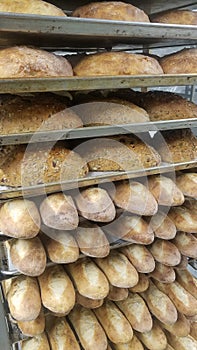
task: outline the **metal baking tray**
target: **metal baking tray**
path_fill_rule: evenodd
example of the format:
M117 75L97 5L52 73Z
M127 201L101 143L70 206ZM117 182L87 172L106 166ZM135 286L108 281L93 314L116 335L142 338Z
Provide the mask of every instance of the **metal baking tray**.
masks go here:
M4 79L0 79L0 93L9 93L13 94L20 93L41 92L70 91L77 91L106 89L123 88L151 87L197 85L197 74L181 74L177 75L163 74L161 75L137 75L109 76L102 76L80 77L42 78L22 78Z
M44 132L44 131L31 132L27 133L14 134L0 135L0 145L6 145L28 143L34 143L48 141L64 140L81 138L98 137L113 135L133 133L138 133L151 131L168 130L177 129L192 128L197 127L197 118L187 118L189 119L174 120L160 121L144 123L136 123L119 125L105 126L86 127L73 129L69 129L48 131Z
M197 159L190 161L186 162L174 163L171 164L167 163L163 163L159 166L136 170L129 171L97 172L91 172L84 178L52 183L38 185L26 187L17 187L13 188L4 186L0 186L0 200L4 200L19 197L28 197L39 196L48 193L52 193L59 192L76 188L83 187L109 182L121 180L147 176L155 174L165 173L172 172L180 170L193 168L197 166Z
M68 17L61 17L43 16L24 14L2 13L0 16L0 46L17 45L22 44L39 46L47 48L64 48L68 47L87 48L110 48L117 44L141 45L139 47L157 47L177 45L189 45L196 44L197 34L197 30L196 26L180 25L153 23L132 22L122 21L113 21L97 19L91 19Z

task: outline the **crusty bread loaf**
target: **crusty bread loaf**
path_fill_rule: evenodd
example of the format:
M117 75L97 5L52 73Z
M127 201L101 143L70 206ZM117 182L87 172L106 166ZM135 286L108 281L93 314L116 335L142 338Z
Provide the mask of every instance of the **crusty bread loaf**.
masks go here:
M17 270L26 275L33 276L37 276L43 273L45 269L46 265L46 254L43 246L39 238L35 237L31 239L15 239L11 241L10 256L13 264Z
M16 145L8 160L2 164L1 169L0 183L9 186L29 186L44 183L62 181L74 179L85 176L88 172L88 168L85 161L77 153L66 148L63 142L61 143L57 143L54 147L50 143L40 144L29 144L26 148L26 145Z
M48 341L47 337L45 333L41 333L43 334L27 339L22 341L21 348L23 350L50 350L49 342Z
M197 322L190 322L190 334L197 342Z
M162 140L160 135L158 138L158 143L156 140L157 146L156 148L159 153L163 161L171 163L184 162L190 161L196 159L197 155L197 139L190 129L182 129L180 130L170 130L162 132Z
M172 10L167 12L166 12L153 16L152 21L153 22L164 23L169 24L173 24L192 25L197 25L197 14L195 11L187 10Z
M189 335L185 337L180 337L170 334L172 333L167 332L167 334L166 334L169 344L172 345L175 350L196 350L197 348L197 341Z
M138 273L139 279L137 284L133 287L129 288L129 292L130 291L134 293L139 293L144 291L148 289L149 283L149 279L147 275L142 273Z
M146 245L152 243L154 239L154 234L152 229L147 223L147 222L140 217L136 216L132 216L126 215L124 216L122 215L114 221L105 228L105 232L106 232L115 238L122 239L129 242L133 243L144 244Z
M47 2L40 0L27 0L29 1L23 0L1 0L0 8L0 12L8 12L21 13L36 14L40 15L57 16L66 16L62 10L55 6Z
M188 260L187 256L185 256L181 254L181 260L179 264L174 267L176 271L177 270L183 270L187 269L188 265Z
M147 216L156 214L158 207L157 203L154 197L148 189L144 185L139 182L135 181L124 181L115 183L114 195L112 191L110 193L115 204L119 207L127 211L138 215L142 215Z
M80 193L75 197L75 201L80 215L89 220L99 222L108 222L112 221L115 217L116 213L115 207L113 203L106 190L98 187L90 187L88 188L80 191Z
M110 284L109 293L107 296L108 299L114 301L118 301L127 299L128 295L129 292L127 288L122 288L116 287Z
M173 324L168 324L158 321L160 326L164 329L168 330L171 334L181 337L184 337L188 335L190 331L190 323L188 319L187 319L185 315L178 312L178 316L177 321Z
M176 279L181 286L185 288L188 292L194 296L194 298L197 298L197 281L195 277L193 277L191 273L187 270L183 270L181 271L177 270L176 273Z
M102 299L94 299L86 297L82 295L78 292L76 292L76 303L86 308L92 309L100 307L103 303L104 300Z
M171 283L175 281L176 275L174 270L173 267L162 264L163 263L156 262L154 271L152 271L149 275L154 279L160 281L158 282L167 283Z
M17 324L20 330L24 335L32 337L36 336L43 333L45 328L45 318L43 310L42 309L39 315L35 320L29 321L18 321Z
M123 136L117 136L105 138L96 138L85 142L84 144L80 145L80 153L87 162L91 171L128 171L141 168L148 168L154 166L159 165L161 161L159 154L150 146L146 144L141 140L133 135L127 136L121 135Z
M155 268L155 261L152 255L148 249L145 246L137 244L132 244L128 246L122 248L121 251L131 262L134 266L138 272L144 273L148 273L153 271Z
M142 333L147 332L149 332L152 328L153 324L152 322L152 318L148 308L145 303L141 296L136 293L129 293L129 297L125 300L116 302L117 305L126 317L130 323L133 329Z
M159 238L169 240L167 239L172 239L175 237L176 233L176 227L174 223L165 212L159 211L158 213L151 217L150 221L149 219L149 224L152 228L154 232L155 236Z
M186 232L190 233L191 231L192 233L197 232L197 222L196 211L194 211L183 206L175 208L171 208L168 215L172 219L175 224L177 228L177 230Z
M83 124L80 118L73 112L71 108L67 108L67 101L64 99L52 94L34 94L36 95L24 96L1 95L0 99L1 103L0 108L0 130L1 134L7 134L51 130L59 130L67 128L78 128Z
M138 281L138 274L136 270L126 257L126 256L121 253L114 250L112 250L108 256L104 258L100 259L100 258L95 259L95 260L97 264L103 271L112 285L118 287L123 288L127 288L132 287L136 285Z
M82 223L81 223L79 227L76 229L75 234L75 238L77 242L81 252L85 255L93 257L97 257L102 258L108 255L110 251L110 246L108 241L102 229L97 225L93 223L86 221Z
M167 340L165 334L161 328L156 321L154 321L153 326L153 328L148 332L144 333L136 332L137 336L142 342L149 350L165 350L167 345Z
M183 204L184 200L184 196L177 186L176 185L174 181L167 177L162 175L155 175L148 177L148 188L153 195L157 201L159 205L168 206L175 206Z
M150 91L146 93L142 93L139 95L139 105L146 110L149 115L151 121L168 120L178 119L197 118L197 105L194 103L185 99L180 95L169 92L159 91Z
M0 208L0 230L6 235L16 238L22 238L26 239L35 237L38 233L40 229L41 222L39 213L37 208L34 202L29 200L23 199L14 199L4 203Z
M130 349L139 350L144 350L144 348L142 344L138 338L137 338L135 334L134 334L130 342L122 344L122 343L117 344L113 344L113 346L114 350L132 350Z
M184 49L175 53L170 54L165 56L160 59L160 64L165 74L190 74L197 73L197 66L196 62L197 54L197 49L193 48L189 48L191 49Z
M178 232L176 236L173 240L173 245L174 243L182 254L188 257L194 258L194 260L197 256L197 236L196 238L193 234L185 232Z
M18 321L30 321L36 319L40 313L41 309L41 302L40 293L37 281L35 278L21 275L12 280L10 288L8 292L7 299L11 315Z
M39 77L58 77L73 76L72 68L70 64L66 59L62 57L46 51L41 49L24 46L14 46L12 47L2 48L0 51L0 78L6 78Z
M66 319L62 317L55 318L55 316L51 321L51 325L47 327L47 333L51 349L54 350L80 350L80 347L78 342Z
M44 306L54 313L65 315L68 314L73 307L75 303L75 291L72 283L70 279L64 270L62 266L58 265L48 267L42 275L38 277L40 287L41 295L42 302Z
M84 58L74 67L74 71L75 75L80 76L89 76L112 75L145 75L147 74L152 75L163 74L163 71L157 60L151 57L139 54L134 54L123 52L107 52L103 53L100 53L89 55Z
M196 198L197 198L197 173L183 173L176 178L176 183L179 188L185 196Z
M149 22L149 19L145 12L129 3L125 3L120 1L105 1L101 2L92 2L83 6L81 6L75 9L72 13L72 17L93 18L122 21L141 22Z
M157 238L152 244L149 249L155 260L165 265L170 266L175 266L179 264L181 259L181 257L180 253L178 249L174 244L169 241L160 239Z
M77 210L73 201L72 197L63 193L55 193L57 194L52 194L45 198L42 202L40 206L40 213L44 224L50 227L60 230L73 230L77 228L79 220Z
M141 294L145 300L150 310L154 316L162 322L168 324L174 324L177 320L177 316L178 318L176 307L167 295L159 290L152 281L150 281L149 286L149 287L146 291Z
M91 259L86 257L81 259L74 263L67 265L67 269L79 293L83 296L93 299L104 299L109 292L109 284L104 274Z
M92 311L79 305L78 305L74 307L74 308L70 313L68 317L71 322L74 329L77 334L81 344L84 349L85 350L90 350L94 349L101 350L106 350L107 348L107 338L103 329Z
M119 343L124 343L128 342L132 339L133 333L132 327L131 326L129 322L123 314L119 309L112 301L106 300L100 308L94 310L94 312L100 323L104 329L107 335L110 340L111 341L116 344Z
M50 229L45 227L44 229L45 233L41 235L41 239L43 243L46 250L48 256L51 261L55 263L61 264L65 263L65 264L74 262L75 261L79 258L79 249L73 234L65 231Z

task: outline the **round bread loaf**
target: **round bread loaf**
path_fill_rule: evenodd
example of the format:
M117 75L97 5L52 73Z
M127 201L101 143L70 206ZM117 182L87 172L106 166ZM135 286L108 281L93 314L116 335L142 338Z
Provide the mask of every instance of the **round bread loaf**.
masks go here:
M193 49L184 49L178 52L162 57L159 62L165 74L190 74L197 73L197 49L191 48Z
M62 10L55 6L47 2L40 0L1 0L0 5L0 12L10 12L19 13L36 14L40 15L57 16L66 16Z
M69 62L64 58L56 55L47 51L36 48L24 46L16 46L12 47L2 48L0 51L0 78L6 78L39 77L54 77L71 76L73 75L72 68Z
M197 12L189 10L173 10L171 11L170 11L155 15L152 19L152 22L164 23L171 24L192 25L197 25Z
M84 58L74 67L74 71L75 75L80 76L87 76L110 75L115 75L113 76L122 75L145 75L147 74L152 75L163 74L163 71L157 60L151 57L138 54L134 54L123 52L104 52L106 53L101 53L90 55Z
M119 1L104 1L102 2L94 2L80 7L74 10L72 14L73 17L92 18L104 19L111 20L129 21L136 22L150 22L148 17L145 13L145 12L134 6L128 3L126 3Z

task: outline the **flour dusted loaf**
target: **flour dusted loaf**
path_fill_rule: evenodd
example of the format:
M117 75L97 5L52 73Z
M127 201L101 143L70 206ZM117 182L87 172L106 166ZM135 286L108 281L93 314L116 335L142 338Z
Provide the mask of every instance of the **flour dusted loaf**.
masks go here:
M149 250L143 245L137 244L132 244L130 245L122 248L121 251L131 262L134 266L138 272L144 273L148 273L152 272L155 268L155 261Z
M176 227L174 223L165 212L161 211L159 211L159 212L152 216L150 220L148 220L149 224L152 228L154 232L155 237L168 240L168 239L172 239L175 237L176 233Z
M116 301L124 300L128 298L128 294L129 292L127 288L122 288L116 287L110 284L110 289L109 293L107 297L109 300Z
M184 205L183 206L179 206L177 207L171 208L168 215L174 223L179 231L184 231L190 233L197 233L197 222L196 211L191 209L186 208Z
M152 22L164 23L168 24L172 24L191 25L197 25L197 14L195 11L187 10L172 10L170 11L155 15L152 20Z
M51 319L47 320L47 333L50 345L52 350L60 350L58 349L67 350L80 350L80 347L78 342L68 322L65 318L61 317L55 318L57 317L51 317Z
M160 282L165 283L171 283L175 281L176 275L174 270L173 267L166 265L163 264L156 261L155 265L155 269L148 275L150 276L154 279Z
M90 3L86 5L80 7L74 10L72 14L73 17L92 18L104 19L111 20L128 21L135 22L150 22L148 17L145 13L145 12L134 6L128 3L126 3L119 1L104 1L102 2L98 2Z
M39 335L43 333L45 329L45 316L43 311L42 309L40 313L38 316L35 320L29 321L18 321L17 324L22 333L27 336L32 337Z
M43 333L42 334L22 341L21 348L23 350L50 350L50 346L46 335L47 334Z
M134 54L123 52L104 52L106 53L101 53L89 55L81 60L74 68L74 74L78 76L88 76L111 75L115 76L120 75L142 75L147 74L152 75L163 74L163 71L157 60L151 57L143 55L138 54Z
M47 51L36 48L24 46L14 46L12 47L2 48L0 51L0 78L6 78L39 77L54 77L73 76L72 68L69 62L64 58L56 55Z
M72 109L67 107L67 100L56 95L43 93L27 96L3 95L0 96L0 130L1 134L7 134L51 130L60 130L66 128L77 128L82 126L82 121Z
M160 59L160 64L165 74L190 74L197 73L197 49L191 48L193 49L184 49L178 52L165 56Z
M1 0L0 7L0 12L10 12L19 13L36 14L40 15L57 16L66 16L62 10L55 6L47 2L40 0Z
M152 329L148 332L143 333L137 332L136 334L139 339L145 346L147 348L150 350L165 350L167 345L167 340L164 332L162 329L155 320L153 323L153 325Z
M188 336L188 335L190 331L190 322L186 317L185 315L178 312L178 317L176 322L172 324L167 324L160 321L159 324L165 331L165 329L168 331L172 334L177 336L182 337Z
M116 350L127 350L131 349L140 350L144 350L144 348L142 344L135 334L134 334L130 342L126 343L123 343L113 344L113 349ZM108 349L110 350L112 348Z
M86 308L91 309L97 308L101 306L103 304L104 300L105 299L93 299L86 297L82 295L78 292L76 292L76 304L78 304Z
M152 244L149 249L155 260L165 265L170 266L175 266L179 264L181 260L181 255L177 247L170 241L157 238Z
M13 148L9 158L1 165L0 174L0 183L9 186L29 186L44 183L75 179L79 177L83 177L88 173L88 168L85 161L77 153L66 148L64 144L60 142L54 146L49 143L41 144L29 144L26 148L26 145L17 145Z
M161 160L159 154L150 146L132 134L131 136L119 136L108 138L100 138L87 141L86 143L80 146L80 153L84 158L87 162L90 170L93 171L120 171L122 170L127 171L142 168L142 167L146 168L159 165Z
M194 198L197 198L197 173L182 173L184 174L180 174L176 179L176 183L179 188L183 193L186 196Z
M186 350L190 349L191 350L195 350L197 347L197 342L194 338L189 335L185 337L180 337L173 335L169 332L167 332L167 338L170 345L172 345L175 350Z

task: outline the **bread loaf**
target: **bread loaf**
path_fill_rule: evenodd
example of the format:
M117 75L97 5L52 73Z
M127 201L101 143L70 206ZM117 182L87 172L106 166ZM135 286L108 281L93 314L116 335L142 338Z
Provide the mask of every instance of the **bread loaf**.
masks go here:
M116 213L114 205L106 190L99 188L95 187L91 187L84 190L81 190L79 194L75 197L75 201L80 215L87 219L92 220L90 221L104 222L108 222L112 221L115 217Z
M0 208L0 230L6 235L16 238L21 238L26 239L35 237L38 233L40 229L40 216L37 208L33 201L28 200L24 199L14 199L4 203Z
M61 317L63 318L52 318L53 324L47 329L47 333L50 345L52 350L80 350L80 347L76 338L68 323L65 318Z
M121 249L121 251L130 261L134 266L138 272L144 273L148 273L153 271L155 268L155 261L152 255L148 249L145 246L137 244L132 244L130 245L125 247Z
M48 341L47 337L45 333L42 333L42 334L29 339L23 340L21 345L21 349L24 350L50 350L49 342Z
M190 322L190 334L197 342L197 322Z
M104 299L109 292L109 284L104 274L90 258L83 258L72 264L67 265L67 269L78 291L82 296L87 297L93 299Z
M0 108L0 130L1 134L7 134L24 133L37 131L54 130L59 130L67 128L77 128L82 126L82 121L72 109L67 107L67 103L64 99L52 94L45 93L26 96L1 95L0 99L1 103Z
M158 262L156 262L155 265L155 269L149 275L154 279L160 281L158 282L166 283L170 283L174 282L176 277L174 269L170 266L168 266Z
M35 320L29 321L18 321L17 324L20 330L23 334L27 336L32 337L39 335L43 333L45 328L45 317L43 311L42 309L39 315Z
M21 275L12 280L10 288L7 295L7 299L10 311L12 317L18 321L30 321L36 319L40 313L41 309L41 302L40 293L37 281L35 278Z
M188 264L188 260L187 256L181 255L181 260L179 264L174 267L176 271L177 270L183 270L187 269Z
M163 329L165 329L171 333L172 334L179 337L184 337L188 335L190 331L190 323L188 319L186 318L184 314L178 313L178 317L176 322L175 323L170 325L165 323L161 322L158 321L160 325Z
M157 201L159 205L168 206L175 206L183 204L184 200L184 197L182 193L171 179L162 175L155 175L148 177L148 188L153 195Z
M8 12L21 13L36 14L40 15L57 16L66 16L62 10L55 6L47 2L40 0L27 0L29 1L23 0L1 0L0 8L0 12Z
M197 341L194 339L189 335L186 337L180 337L173 335L171 335L168 331L166 335L169 343L171 345L172 345L175 350L196 350L197 346Z
M62 266L58 265L48 267L42 275L38 277L40 287L41 295L42 302L44 306L54 313L64 315L68 314L73 307L75 303L75 291L72 283Z
M107 339L104 331L94 314L91 310L78 305L74 307L74 308L70 313L68 317L71 322L74 329L77 334L81 344L84 349L85 350L90 350L94 349L101 350L106 350L107 348Z
M189 233L192 232L192 233L197 232L197 223L196 212L183 206L175 208L170 209L169 216L172 219L176 226L178 231L184 231Z
M144 291L148 289L149 284L149 280L148 276L142 273L138 273L139 279L137 284L133 287L129 288L129 292L130 291L134 293L139 293Z
M144 350L144 348L142 344L138 338L137 338L135 334L134 334L130 342L124 344L118 343L120 344L113 344L113 346L114 350L132 350L130 349L139 350Z
M159 62L165 74L190 74L197 73L196 56L197 58L197 49L193 48L189 48L191 49L184 49L175 53L162 57Z
M192 295L193 295L194 298L197 298L197 281L188 270L183 270L181 271L177 270L176 273L176 279L178 283Z
M163 71L157 60L151 57L139 54L134 54L123 52L103 52L105 53L100 53L89 55L84 58L74 67L74 71L75 75L80 76L90 76L113 75L145 75L147 74L152 75L163 74Z
M35 237L36 238L28 239L15 239L11 241L10 256L13 264L17 270L26 275L31 276L37 276L43 273L45 269L46 265L46 254L43 246L39 238Z
M154 321L153 326L153 327L149 332L141 333L137 332L136 335L149 350L165 350L167 345L167 340L165 334L161 328L157 323L158 322Z
M136 285L138 281L138 274L136 270L126 257L126 256L121 253L112 250L108 256L102 259L99 258L95 259L95 260L97 264L103 271L112 285L118 287L123 288L127 288L132 287Z
M151 217L150 221L149 219L149 224L153 230L155 235L155 237L168 240L168 239L172 239L175 237L176 233L176 227L174 223L165 212L159 211L158 213Z
M116 304L126 317L130 323L133 329L142 333L147 332L149 332L152 328L153 324L151 315L144 301L141 296L136 293L129 293L129 295L127 299L122 301L117 301Z
M104 300L102 299L93 299L86 297L82 295L78 292L76 292L76 303L86 308L92 309L100 307L103 303Z
M150 251L153 256L155 259L157 261L165 265L170 266L175 266L179 264L181 260L181 256L179 251L177 247L172 243L169 241L160 239L156 239L152 244L150 248Z
M195 173L183 173L176 178L176 183L179 188L185 196L196 198L197 198L197 174Z
M55 193L57 194L52 194L45 198L42 202L40 206L40 213L43 221L45 225L59 230L73 230L77 228L79 220L77 210L75 206L74 202L71 196L66 195L63 193Z
M129 293L127 288L122 288L116 287L112 285L110 285L109 292L109 293L107 297L109 300L116 301L124 300L128 298L128 293Z
M145 12L136 7L131 4L122 2L120 1L105 1L103 2L96 2L92 3L92 2L83 6L81 6L75 9L72 14L73 17L92 18L105 19L109 20L139 22L150 22L148 17L145 13Z
M195 11L187 10L170 10L172 11L165 12L154 16L152 21L154 22L170 24L192 25L197 25L197 15Z
M131 325L123 314L119 309L113 302L108 300L109 301L105 301L103 305L99 308L94 310L94 312L100 323L104 329L110 341L111 341L116 344L119 343L124 343L128 342L132 339L133 335L133 331Z
M155 199L148 189L142 184L138 182L134 181L124 181L122 182L117 182L115 185L115 192L114 197L112 193L112 198L115 204L119 207L127 211L138 215L142 215L147 216L156 214L158 207L157 203Z

